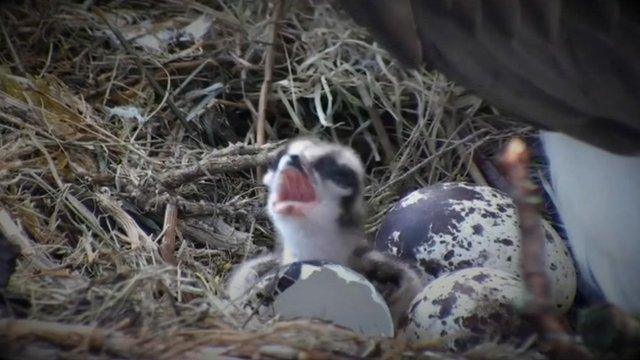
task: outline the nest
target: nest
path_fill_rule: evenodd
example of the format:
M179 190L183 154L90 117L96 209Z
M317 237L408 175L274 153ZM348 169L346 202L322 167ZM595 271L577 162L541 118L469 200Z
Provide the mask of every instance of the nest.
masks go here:
M221 288L231 266L272 246L274 235L263 209L265 191L259 180L260 169L282 141L300 134L311 134L352 146L362 157L367 169L368 232L372 234L393 202L412 189L444 181L483 182L473 156L478 153L490 158L505 139L514 135L527 136L531 129L511 122L476 97L434 72L404 69L387 52L371 41L367 32L329 3L287 2L274 40L273 5L263 1L241 2L222 0L209 2L89 2L53 1L3 6L1 18L3 45L0 49L0 227L20 248L21 255L5 294L8 315L22 320L0 319L0 344L16 356L48 357L167 358L231 356L277 358L393 357L417 355L445 358L455 355L439 351L441 343L412 348L398 340L366 339L330 325L309 321L258 323L225 299ZM465 354L470 357L523 356L539 357L533 352L487 343ZM266 77L271 84L261 96Z

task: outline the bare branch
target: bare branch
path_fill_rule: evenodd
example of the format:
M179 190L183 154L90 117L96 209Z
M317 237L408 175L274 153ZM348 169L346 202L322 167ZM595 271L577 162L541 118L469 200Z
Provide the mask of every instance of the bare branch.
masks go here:
M511 194L513 198L519 215L522 246L522 274L527 289L533 299L525 311L525 316L535 324L539 333L547 343L554 358L581 359L590 358L589 354L584 348L573 342L571 338L555 313L550 298L550 283L545 268L545 244L540 214L540 207L541 201L536 186L529 178L530 154L524 141L518 138L514 138L507 145L502 156L501 163L511 187Z

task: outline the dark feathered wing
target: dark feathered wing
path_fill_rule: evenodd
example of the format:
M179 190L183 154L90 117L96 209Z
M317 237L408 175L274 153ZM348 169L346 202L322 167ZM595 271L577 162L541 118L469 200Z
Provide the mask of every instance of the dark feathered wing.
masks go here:
M413 0L341 0L341 4L359 22L371 29L374 36L406 65L426 64L473 91L496 107L542 128L560 131L616 153L640 153L640 2L604 0Z

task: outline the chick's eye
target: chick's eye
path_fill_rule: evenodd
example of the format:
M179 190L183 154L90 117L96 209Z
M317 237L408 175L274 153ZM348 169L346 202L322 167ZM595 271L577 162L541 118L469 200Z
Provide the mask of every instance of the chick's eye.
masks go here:
M320 158L313 163L314 168L323 178L331 181L343 188L354 189L358 186L357 176L353 170L336 162L335 158L327 155Z

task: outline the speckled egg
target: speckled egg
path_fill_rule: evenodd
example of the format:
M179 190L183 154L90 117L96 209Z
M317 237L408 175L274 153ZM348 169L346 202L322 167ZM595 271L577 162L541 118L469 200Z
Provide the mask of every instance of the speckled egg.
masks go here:
M257 308L262 317L278 317L284 320L303 318L322 320L346 327L364 336L394 336L394 326L390 312L383 298L369 281L357 272L338 264L324 261L303 261L292 263L264 276L255 288L254 293L250 295L250 307Z
M523 282L515 275L496 269L480 267L474 267L461 270L441 276L426 286L416 297L410 306L408 317L408 324L403 331L404 338L412 342L418 342L440 340L452 350L463 350L488 339L518 343L532 334L532 327L519 316L516 309L524 304L526 292Z
M499 190L490 187L459 183L444 183L416 190L403 198L388 212L377 234L375 246L379 250L388 252L408 261L415 262L422 272L423 279L428 282L444 274L461 269L480 266L503 270L516 275L520 275L520 238L518 221L515 206L511 198ZM546 246L546 264L553 288L555 305L561 311L568 310L574 299L576 288L576 274L574 265L568 250L563 241L554 239L548 234Z

